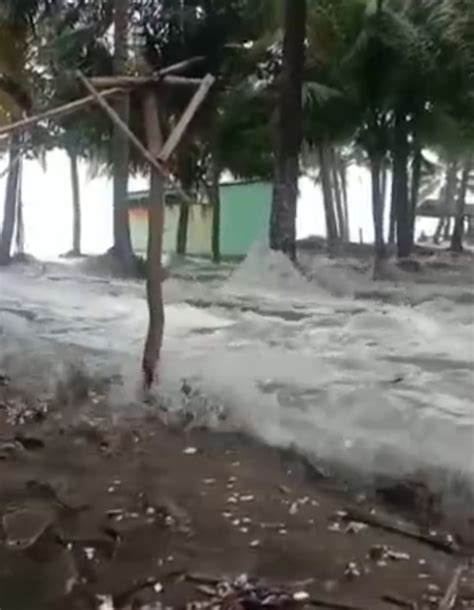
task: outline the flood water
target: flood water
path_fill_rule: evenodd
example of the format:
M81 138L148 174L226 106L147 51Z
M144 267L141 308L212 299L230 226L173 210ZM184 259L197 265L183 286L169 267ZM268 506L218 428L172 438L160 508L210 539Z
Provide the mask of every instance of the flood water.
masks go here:
M226 425L249 431L272 445L292 445L303 452L367 473L402 473L430 467L442 471L441 484L450 488L460 480L474 491L474 426L473 385L474 332L473 315L474 293L469 270L459 280L440 283L385 283L374 285L364 269L323 259L313 265L311 282L303 279L280 257L257 249L238 269L226 264L218 268L201 261L191 261L172 267L172 276L166 283L166 328L160 375L160 402L170 409L195 409L195 418L214 424L222 413L226 413ZM0 271L0 365L23 378L39 392L50 390L72 362L92 373L119 379L110 396L118 416L131 405L137 409L140 357L147 321L143 283L91 276L70 265L48 264ZM184 378L194 391L184 406L181 388Z

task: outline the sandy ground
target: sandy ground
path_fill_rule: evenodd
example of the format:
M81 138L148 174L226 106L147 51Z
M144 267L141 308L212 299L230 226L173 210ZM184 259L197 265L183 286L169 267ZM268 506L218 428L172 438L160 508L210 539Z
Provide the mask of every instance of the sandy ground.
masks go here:
M229 597L232 582L244 573L236 585L252 590L248 578L266 584L267 606L380 609L401 608L474 608L474 571L469 563L474 546L473 522L456 523L437 512L435 500L424 487L414 493L387 488L384 502L380 493L349 489L343 482L329 479L291 452L271 449L243 436L165 426L151 406L148 414L123 418L115 425L100 388L88 389L83 401L66 401L69 396L59 393L54 400L44 403L23 394L15 383L3 377L0 392L0 512L2 520L0 539L0 608L4 610L208 608L259 608L263 603ZM464 567L451 605L439 605L460 565ZM281 603L267 596L278 589L287 592Z

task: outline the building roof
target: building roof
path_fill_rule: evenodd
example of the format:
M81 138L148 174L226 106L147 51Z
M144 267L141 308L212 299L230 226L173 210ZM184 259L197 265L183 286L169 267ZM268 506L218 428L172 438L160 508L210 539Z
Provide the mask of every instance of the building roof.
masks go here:
M447 216L454 217L456 214L456 208L455 206L446 211L439 199L427 199L421 203L417 210L417 216L424 217L438 218ZM474 218L474 204L468 203L465 208L465 216L467 217Z

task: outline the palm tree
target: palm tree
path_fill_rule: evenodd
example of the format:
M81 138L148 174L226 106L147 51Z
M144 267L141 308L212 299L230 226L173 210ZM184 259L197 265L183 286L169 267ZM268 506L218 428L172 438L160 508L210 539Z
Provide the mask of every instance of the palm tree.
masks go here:
M296 261L296 221L299 171L299 157L302 140L303 115L302 96L305 56L306 22L307 9L305 0L285 0L285 30L283 46L283 63L280 81L280 97L278 111L276 141L277 139L274 170L274 186L270 225L270 248L285 253L291 260Z
M131 240L128 210L127 206L128 192L129 160L130 155L129 142L120 129L114 127L112 144L113 148L113 234L114 241L113 250L115 255L127 271L131 272L134 267L134 258ZM114 74L125 74L127 67L128 55L129 15L130 0L114 0L114 41L115 45L114 58ZM122 121L128 124L130 111L130 103L128 95L123 95L116 103L116 109Z

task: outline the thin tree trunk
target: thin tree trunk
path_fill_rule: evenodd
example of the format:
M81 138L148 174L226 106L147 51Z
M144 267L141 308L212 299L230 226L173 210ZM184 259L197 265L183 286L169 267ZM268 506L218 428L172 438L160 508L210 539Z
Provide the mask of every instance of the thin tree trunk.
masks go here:
M333 191L331 181L331 161L328 149L326 144L320 143L318 148L320 167L321 181L325 214L328 249L332 250L338 240L338 230L335 210L333 196Z
M285 30L283 48L283 66L280 84L280 96L278 112L277 145L274 167L274 181L270 228L270 247L287 255L291 260L296 261L296 226L299 168L299 156L302 138L302 89L305 55L306 21L306 0L285 0Z
M23 162L21 158L18 160L19 172L17 183L16 226L15 237L16 253L21 255L25 253L25 231L24 226L23 203L22 187L23 167Z
M413 162L411 187L410 198L410 248L413 248L415 241L416 221L419 195L420 191L422 174L422 152L421 147L417 146L414 153Z
M382 169L382 162L377 158L373 158L370 165L372 184L372 213L374 224L375 246L375 261L376 267L386 256L385 241L383 233L383 212L382 189L382 181L381 177Z
M340 181L341 186L343 203L345 222L346 229L346 233L343 237L346 242L350 242L350 220L348 199L347 176L347 170L345 162L342 157L341 153L337 153L337 158L338 170Z
M76 152L71 150L68 153L70 162L71 180L71 186L73 210L73 239L72 250L71 252L73 256L81 256L81 215L80 194L80 190L78 166L78 160Z
M346 220L344 214L342 195L339 179L339 174L337 170L337 154L335 149L333 146L331 150L331 169L333 189L337 215L338 227L338 236L342 241L347 241L347 233Z
M450 241L452 236L452 220L450 216L447 216L445 224L443 230L443 240L446 241Z
M9 263L11 258L12 243L14 231L18 193L18 184L20 176L20 164L17 158L20 151L20 135L14 134L10 139L9 160L10 165L7 178L2 229L0 240L0 265L5 265Z
M458 163L457 161L450 161L446 171L446 179L443 191L443 195L441 203L442 208L446 215L441 217L438 223L433 239L435 244L439 244L442 236L445 238L444 232L448 226L448 231L449 233L450 218L450 214L453 208L455 196L456 196Z
M150 195L148 213L147 277L147 300L149 312L149 322L142 363L145 389L149 389L153 383L162 345L164 324L164 310L162 288L162 284L164 277L162 266L162 247L164 220L164 198L165 192L163 176L153 168L149 168L151 172L150 185ZM163 138L160 124L156 93L152 90L145 92L145 97L143 102L148 150L156 158L159 154L163 145Z
M176 241L176 251L178 255L185 255L187 251L187 244L190 209L189 205L186 201L182 201L180 205L180 212L178 222L177 234Z
M411 253L411 212L409 204L408 189L408 157L409 151L406 118L403 114L398 114L396 118L395 133L395 140L393 150L393 176L392 203L395 207L396 212L397 230L397 249L399 258L407 258Z
M392 188L390 206L389 232L388 243L393 246L396 240L397 222L396 196L394 190L396 187L396 183L393 178L393 171L392 174Z
M221 260L220 226L221 212L220 189L220 178L221 172L218 159L214 153L211 158L210 167L210 179L209 196L213 211L212 238L212 255L214 263L219 263Z
M377 274L379 263L386 258L386 249L384 237L384 209L382 197L382 162L379 157L374 156L371 160L371 173L372 195L372 210L374 227L375 243L375 270Z
M456 210L456 215L454 228L450 248L452 252L461 253L463 250L463 243L465 219L465 214L466 198L469 178L473 163L472 157L468 157L463 164L460 187L459 188Z
M134 257L131 240L128 205L129 148L129 142L127 138L118 127L114 125L113 136L113 228L114 243L113 250L116 256L126 271L130 272L134 270ZM114 39L115 43L114 64L114 73L121 76L125 73L128 57L128 34L129 30L128 21L129 0L114 0ZM130 103L129 94L124 94L117 99L116 106L117 113L124 123L129 124Z

